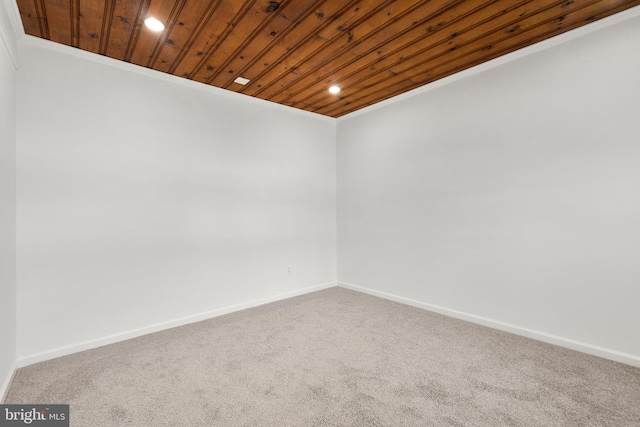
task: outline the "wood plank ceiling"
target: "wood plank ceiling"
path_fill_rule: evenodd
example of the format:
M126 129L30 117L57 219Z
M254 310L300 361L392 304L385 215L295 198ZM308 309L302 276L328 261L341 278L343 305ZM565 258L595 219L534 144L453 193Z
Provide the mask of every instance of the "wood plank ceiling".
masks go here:
M17 0L25 30L28 34L199 82L332 117L338 117L567 31L640 4L640 0L284 0L277 2L259 0ZM166 25L165 30L156 34L143 25L144 18L154 16ZM339 85L343 90L335 96L326 90L332 85ZM251 80L244 86L233 81L240 76Z

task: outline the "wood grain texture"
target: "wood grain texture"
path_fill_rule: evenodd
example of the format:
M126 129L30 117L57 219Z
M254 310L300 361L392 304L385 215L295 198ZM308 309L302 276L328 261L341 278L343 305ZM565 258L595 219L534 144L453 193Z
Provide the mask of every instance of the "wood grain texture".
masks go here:
M253 0L17 0L24 27L28 34L199 82L332 117L341 116L597 20L640 4L640 0L445 0L438 2L426 0L279 0L277 9L269 8L271 1ZM166 24L164 32L154 33L142 23L151 15ZM344 89L337 95L328 94L327 88L336 83ZM239 75L251 81L245 87L233 82Z
M48 39L49 37L42 30L42 21L45 19L46 13L38 10L38 3L33 0L17 0L17 4L19 9L21 18L26 35L27 34L38 37Z

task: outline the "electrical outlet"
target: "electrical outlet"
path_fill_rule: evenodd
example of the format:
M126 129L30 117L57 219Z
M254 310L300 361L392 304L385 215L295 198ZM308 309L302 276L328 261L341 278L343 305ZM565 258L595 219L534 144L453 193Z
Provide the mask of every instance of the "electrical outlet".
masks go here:
M287 275L292 275L292 267L291 265L287 265L286 267Z

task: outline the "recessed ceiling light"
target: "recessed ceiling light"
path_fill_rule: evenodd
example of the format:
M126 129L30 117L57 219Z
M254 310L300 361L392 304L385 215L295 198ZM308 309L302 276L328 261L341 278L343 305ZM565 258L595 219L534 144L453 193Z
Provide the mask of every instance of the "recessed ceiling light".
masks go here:
M245 85L251 80L242 77L238 77L233 81L236 83L241 85Z
M329 88L329 92L333 94L335 94L339 93L341 89L338 86L334 85Z
M153 17L148 17L144 22L147 27L153 31L158 32L159 32L163 31L165 27L163 23Z

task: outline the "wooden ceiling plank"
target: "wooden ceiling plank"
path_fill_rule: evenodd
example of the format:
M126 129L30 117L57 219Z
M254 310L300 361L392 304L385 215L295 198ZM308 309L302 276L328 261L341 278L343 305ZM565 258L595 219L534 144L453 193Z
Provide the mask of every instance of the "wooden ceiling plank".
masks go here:
M430 75L432 70L438 67L444 67L461 57L463 61L469 62L468 55L478 55L482 57L487 55L487 47L491 47L504 40L510 43L517 43L523 38L522 33L531 29L539 27L531 18L538 17L537 21L548 22L566 14L565 9L549 16L548 8L544 11L532 15L518 25L519 31L516 35L509 31L514 25L506 25L501 29L512 27L505 31L489 32L482 37L474 39L472 43L466 44L454 50L449 46L442 47L432 56L422 57L410 68L406 68L402 74L389 69L348 88L358 94L358 98L365 98L371 94L378 96L382 93L386 93L387 89L382 89L381 86L391 85L395 82L409 80L415 83L414 78L422 78L426 75ZM600 0L592 0L593 3ZM560 5L569 4L564 2ZM351 99L357 102L357 99Z
M409 34L408 44L395 43L399 48L381 57L376 57L376 52L371 52L351 67L340 70L340 84L346 88L354 86L366 79L372 78L379 73L385 73L397 64L408 62L425 60L430 50L440 46L445 52L453 48L454 42L458 45L467 41L485 36L490 31L516 23L549 1L545 0L525 1L511 5L511 9L504 9L513 1L507 0L502 2L491 3L482 11L448 20L449 14L456 13L456 9L449 11L441 17L446 20L447 24L438 26L432 31L426 32L421 36ZM309 93L309 98L314 97L313 100L305 98L306 102L313 104L332 97L324 90L318 90ZM431 28L433 23L427 22L427 28ZM561 4L565 0L559 0L556 4ZM300 97L306 94L301 92ZM440 17L435 17L438 22Z
M457 55L468 49L467 45L476 41L483 48L495 41L490 37L511 37L509 30L519 25L535 25L535 20L550 19L549 15L556 17L566 13L566 2L562 0L551 5L545 5L543 0L538 1L513 10L505 14L499 14L493 19L469 31L459 32L454 39L442 39L418 52L410 53L405 51L388 58L380 64L380 69L373 72L360 72L345 80L345 87L352 87L358 90L371 85L367 82L387 80L389 75L396 76L402 73L402 70L395 69L396 64L404 64L408 67L416 67L424 64L435 65L449 57ZM526 18L521 18L523 13ZM532 11L526 14L527 10ZM504 34L499 31L504 30Z
M158 57L153 68L160 71L173 74L179 64L187 54L215 12L221 0L209 0L207 3L200 0L188 0L177 19L177 25L173 27L169 37L171 43L166 45Z
M46 9L45 0L34 0L36 8L40 30L44 38L51 40L50 39L50 33L48 17Z
M132 58L138 42L144 24L142 23L147 15L151 0L141 0L137 11L136 12L132 29L128 39L127 47L124 55L123 60L127 62L131 62Z
M359 61L348 64L344 68L338 67L335 72L336 80L340 86L349 87L362 80L391 66L424 50L425 46L432 46L438 42L447 41L452 44L452 39L459 35L456 28L477 24L476 17L470 15L478 10L475 9L468 11L463 8L454 8L431 20L440 23L446 22L446 24L440 25L432 32L425 32L421 27L413 30L408 34L406 39L396 39L391 46L384 46L379 49L375 49L362 56ZM293 100L302 100L310 104L314 104L330 98L334 99L333 95L328 94L326 87L309 85L308 87L289 98ZM491 2L484 7L492 6L487 11L494 10L494 15L502 13L500 4L496 5ZM432 22L427 22L426 26L431 27ZM390 51L389 48L396 48Z
M368 37L385 29L400 21L405 20L410 17L409 22L414 22L413 17L430 8L427 6L432 5L434 11L444 7L441 2L417 1L411 3L407 2L391 2L368 16L351 23L351 25L345 24L337 28L339 32L320 49L308 57L297 66L295 73L289 73L281 76L278 80L278 86L273 87L266 91L262 90L261 97L277 102L278 95L305 77L309 77L316 81L320 78L313 72L321 65L327 63L333 64L340 57L347 56L348 60L356 60L357 56L352 52L351 47L359 44ZM444 4L456 3L461 0L451 0Z
M242 42L242 32L251 30L259 21L254 15L262 16L264 13L263 7L264 5L253 0L247 0L225 28L225 29L216 43L200 60L196 66L189 74L191 79L201 82L207 81L220 64L220 62L226 59L225 55L236 49L238 44Z
M468 55L456 59L439 67L432 69L427 77L422 74L415 75L410 79L415 84L421 86L425 78L432 79L440 79L457 72L491 60L541 41L602 18L630 7L625 5L613 10L608 6L602 6L602 2L595 2L566 16L546 21L537 26L523 32L523 36L528 37L515 45L510 38L506 38L493 45L487 56L479 57ZM634 1L635 5L640 4L640 1Z
M509 38L514 35L545 22L555 19L562 19L563 15L579 9L584 3L560 1L554 4L537 9L535 14L531 14L524 19L515 19L509 22L509 15L500 16L499 18L491 22L491 26L487 28L483 26L484 33L473 31L468 33L464 33L462 37L457 37L452 45L448 46L438 45L430 52L431 58L430 63L434 59L446 54L451 53L461 56L465 52L471 51L475 53L474 46L480 46L484 49L492 43L494 39L500 39ZM401 73L407 69L414 68L414 65L409 62L405 64L397 63L388 69L395 74ZM587 0L592 4L600 0ZM424 63L427 62L423 60L418 63Z
M167 19L164 21L165 29L157 40L154 48L146 66L149 68L153 68L163 48L172 46L174 42L170 37L172 34L175 27L178 22L178 18L184 9L187 0L177 0L174 5ZM175 55L166 62L173 62L177 56L175 49L166 49Z
M326 27L334 28L337 37L343 34L342 22L348 22L353 15L359 16L363 19L377 12L383 5L363 2L358 0L344 5L344 2L327 2L322 9L316 13L319 25L312 31L300 32L307 28L303 23L310 22L309 18L284 38L265 55L261 60L264 64L264 68L253 78L251 83L244 88L242 92L252 96L257 96L264 90L277 81L279 77L295 70L296 66L304 62L306 57L310 57L328 42L324 39L315 36Z
M149 63L160 48L161 50L168 38L172 24L171 18L176 19L172 14L183 5L185 0L177 0L153 1L149 0L148 6L145 11L144 7L139 10L134 29L134 33L137 33L137 38L133 40L130 49L130 57L129 62L138 65L149 68ZM144 25L144 20L149 17L154 17L165 25L165 30L158 32L153 31Z
M138 11L142 5L144 0L126 0L122 1L116 1L113 13L113 17L110 26L108 42L105 55L120 60L124 60L137 17Z
M253 95L262 88L261 81L263 76L281 64L294 64L298 60L290 57L296 52L293 47L303 45L312 38L319 29L330 25L339 16L356 5L361 0L353 0L345 5L344 0L325 0L322 4L318 5L312 14L303 19L288 32L282 35L264 52L243 70L243 76L252 81L241 89L243 93Z
M298 104L290 103L284 103L281 105L286 105L295 108L310 111L310 106L304 103L296 103Z
M42 0L42 2L46 11L46 21L48 25L49 39L56 42L68 45L72 45L71 18L71 4L73 0L60 1L52 0Z
M79 21L78 26L78 48L95 53L99 53L102 42L103 30L105 28L104 21L105 4L109 2L103 0L78 0L78 17Z
M278 16L256 36L253 42L249 43L239 52L231 60L213 79L210 79L208 83L218 87L237 89L242 88L232 82L236 76L245 76L244 71L252 66L270 49L281 39L306 18L312 16L318 4L322 4L325 0L320 0L313 2L297 2L293 1L285 4L285 8L277 10ZM232 70L235 72L227 73Z
M419 1L382 0L377 2L362 2L353 8L353 13L346 13L338 17L334 25L324 27L316 33L316 37L323 39L328 42L334 40L338 34L350 31L356 26L360 26L378 14L383 13L389 20L393 19L397 14L416 7Z
M17 3L24 29L26 34L42 38L48 38L48 36L45 37L41 27L42 27L41 21L46 19L46 17L41 17L38 13L36 6L37 0L17 0Z
M213 55L218 45L222 42L230 24L247 3L241 2L237 2L226 0L222 0L214 4L212 8L207 9L208 16L203 17L207 20L202 22L202 26L195 25L193 33L183 48L184 52L183 58L177 57L172 67L172 74L190 79L192 71L197 70L201 62L206 55Z
M458 68L446 69L443 73L433 76L426 81L415 83L409 88L406 87L406 80L401 86L397 86L397 89L402 91L401 93L408 91L459 72L508 53L536 43L566 32L582 26L586 24L622 11L634 6L637 6L640 2L636 2L630 6L623 6L613 9L606 8L604 13L589 16L582 21L576 22L550 33L544 33L535 38L530 39L518 46L514 46L505 51L495 53L485 59L480 59L463 65ZM336 118L377 103L396 95L392 95L385 98L376 97L360 102L356 105L347 105L328 114Z
M288 99L313 86L325 86L325 90L331 84L335 84L340 76L340 69L361 61L361 55L356 52L362 47L362 51L371 52L376 51L376 54L381 55L385 53L385 45L389 44L389 40L401 40L413 29L419 29L425 21L432 20L453 7L470 3L472 8L478 8L483 3L458 1L448 2L429 2L422 4L420 8L414 10L410 13L398 14L391 20L385 19L385 15L376 17L382 21L368 21L370 32L359 34L361 27L353 27L354 41L339 53L330 56L326 61L307 61L311 67L306 70L300 70L300 74L296 80L282 81L287 84L277 91L268 98L276 103ZM445 25L446 21L440 21L440 25Z
M326 94L326 84L315 84L330 78L341 84L346 84L345 80L351 75L363 70L369 74L374 64L390 56L393 50L416 49L420 42L425 43L425 39L431 39L437 35L441 37L448 38L458 30L454 28L464 28L475 25L479 19L487 19L503 12L505 5L495 0L491 0L485 3L466 1L438 13L433 13L410 25L403 21L399 21L397 26L391 26L394 36L381 40L375 37L367 37L361 45L360 55L355 59L348 60L344 56L340 56L330 63L325 64L317 69L314 74L295 83L285 91L286 97L273 97L274 101L289 99L302 100L321 93ZM401 25L405 25L404 32ZM521 3L529 1L523 0Z
M104 9L103 14L102 25L100 33L100 41L98 53L102 55L106 55L113 21L115 8L116 0L106 0Z
M378 7L371 10L367 14L354 19L347 15L337 27L330 27L333 36L326 34L321 39L331 37L328 41L315 50L311 52L298 62L294 67L280 73L277 77L277 85L265 85L263 79L263 89L258 93L261 98L271 100L290 85L313 71L318 65L328 61L332 62L335 57L342 51L354 58L349 47L360 42L361 38L365 37L366 28L375 28L374 32L392 24L402 17L405 17L419 10L429 0L414 0L416 1L392 2L383 3ZM455 2L460 0L449 0L448 3ZM358 39L354 38L354 34L358 34ZM365 29L360 34L363 25Z
M328 104L318 109L319 113L336 117L394 96L392 93L397 93L397 87L406 92L407 81L411 81L415 88L471 67L480 63L486 62L486 57L493 59L513 51L578 27L592 21L639 4L638 0L625 2L613 11L610 5L604 5L602 1L589 2L586 6L569 13L550 18L542 23L521 31L515 36L504 33L501 40L491 43L492 48L490 56L480 57L476 56L471 52L463 56L458 56L453 60L435 67L428 64L422 68L412 70L409 76L398 75L385 80L381 79L378 85L372 84L366 89L362 91L346 106L339 103ZM564 16L561 20L557 18ZM482 45L479 50L483 50Z
M71 45L74 47L79 47L80 31L80 0L70 0L70 14L71 38Z
M260 37L260 35L270 34L273 30L269 30L269 28L280 23L285 23L284 29L290 21L276 18L286 11L291 11L293 17L304 9L305 4L301 2L289 1L282 5L282 1L278 10L273 12L266 11L263 4L260 15L253 17L253 20L257 20L257 26L251 22L247 23L249 29L254 28L248 36L244 36L245 32L240 30L240 39L237 43L235 50L225 55L222 62L215 66L212 74L205 82L210 85L216 78L221 77L225 80L228 81L236 77L239 69L246 63L242 52L247 50L250 47L254 47L259 51L263 50L269 43L273 37L268 38ZM231 64L235 61L241 61L235 68ZM233 45L229 45L230 50Z

